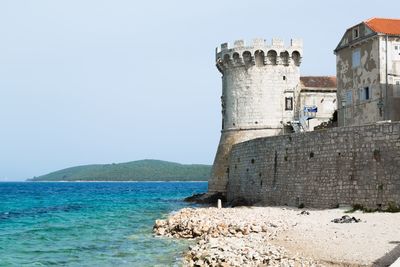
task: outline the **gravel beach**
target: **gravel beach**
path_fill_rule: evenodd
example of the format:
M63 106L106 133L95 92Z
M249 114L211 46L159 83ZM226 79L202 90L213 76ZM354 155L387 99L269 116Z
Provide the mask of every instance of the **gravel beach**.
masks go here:
M345 213L346 209L316 210L281 207L238 207L221 209L213 208L186 208L172 214L165 220L157 220L154 226L154 233L158 235L175 238L196 238L196 244L188 249L183 260L183 265L188 266L389 266L400 254L400 213L363 213L358 211L351 213Z

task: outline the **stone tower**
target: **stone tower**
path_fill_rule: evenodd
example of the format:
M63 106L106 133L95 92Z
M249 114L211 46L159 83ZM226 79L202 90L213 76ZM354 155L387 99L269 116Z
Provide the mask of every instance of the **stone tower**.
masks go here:
M291 45L286 48L282 40L274 38L269 46L264 39L255 39L251 45L247 46L243 40L235 41L232 48L227 42L216 48L216 66L222 74L222 94L221 98L222 112L222 127L221 136L208 187L209 194L220 192L225 194L229 175L228 163L230 150L234 144L256 138L281 134L291 131L290 122L296 119L297 101L299 92L300 74L299 68L302 55L302 40L291 40Z

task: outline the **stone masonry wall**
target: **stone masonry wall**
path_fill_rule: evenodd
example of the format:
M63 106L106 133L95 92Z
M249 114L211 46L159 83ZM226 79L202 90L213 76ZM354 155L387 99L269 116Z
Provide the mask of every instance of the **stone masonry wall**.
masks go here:
M272 136L281 134L280 129L259 129L257 130L250 130L226 131L222 133L213 165L212 170L212 174L209 178L208 183L208 193L212 194L219 193L226 194L226 189L228 181L229 165L228 166L230 153L233 145L239 143L249 140L261 137Z
M283 205L298 206L302 204L306 207L331 208L343 204L359 204L369 208L387 207L391 202L400 205L400 122L394 123L374 124L368 125L336 128L311 132L260 138L237 144L232 149L229 161L229 169L227 191L228 201L240 198L244 199L254 204L267 205Z

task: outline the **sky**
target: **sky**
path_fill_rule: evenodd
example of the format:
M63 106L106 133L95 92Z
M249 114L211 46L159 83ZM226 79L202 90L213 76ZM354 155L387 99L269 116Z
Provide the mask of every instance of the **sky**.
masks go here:
M221 117L220 106L221 76L215 67L215 47L222 43L240 39L251 40L255 38L270 40L274 37L282 38L288 45L290 38L303 38L304 49L300 75L335 75L335 58L333 51L347 28L371 17L399 18L400 1L357 0L349 1L294 0L288 1L250 0L246 1L210 0L195 1L175 0L164 1L100 0L0 0L0 181L22 180L72 166L99 163L114 163L145 159L158 159L184 163L212 164L220 137Z

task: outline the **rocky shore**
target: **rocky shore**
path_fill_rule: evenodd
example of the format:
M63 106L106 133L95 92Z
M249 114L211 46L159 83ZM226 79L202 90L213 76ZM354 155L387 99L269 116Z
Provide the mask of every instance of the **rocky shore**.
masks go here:
M272 245L269 241L274 239L279 231L287 229L286 224L281 220L267 220L267 214L256 214L259 216L248 216L246 220L243 220L242 209L219 209L213 208L195 209L187 208L171 215L167 220L157 220L154 227L154 232L158 235L177 238L197 238L197 244L190 247L184 258L184 266L258 266L262 265L269 266L320 266L313 261L297 256L290 256L283 247Z
M356 213L357 219L348 220L349 223L335 223L335 218L344 218L344 210L318 210L304 211L290 208L270 207L242 207L221 209L213 208L186 208L172 214L166 220L156 220L154 227L154 234L166 237L196 239L196 244L190 247L184 256L183 266L370 266L376 264L385 254L396 248L396 239L400 244L400 214L372 213L373 214Z

